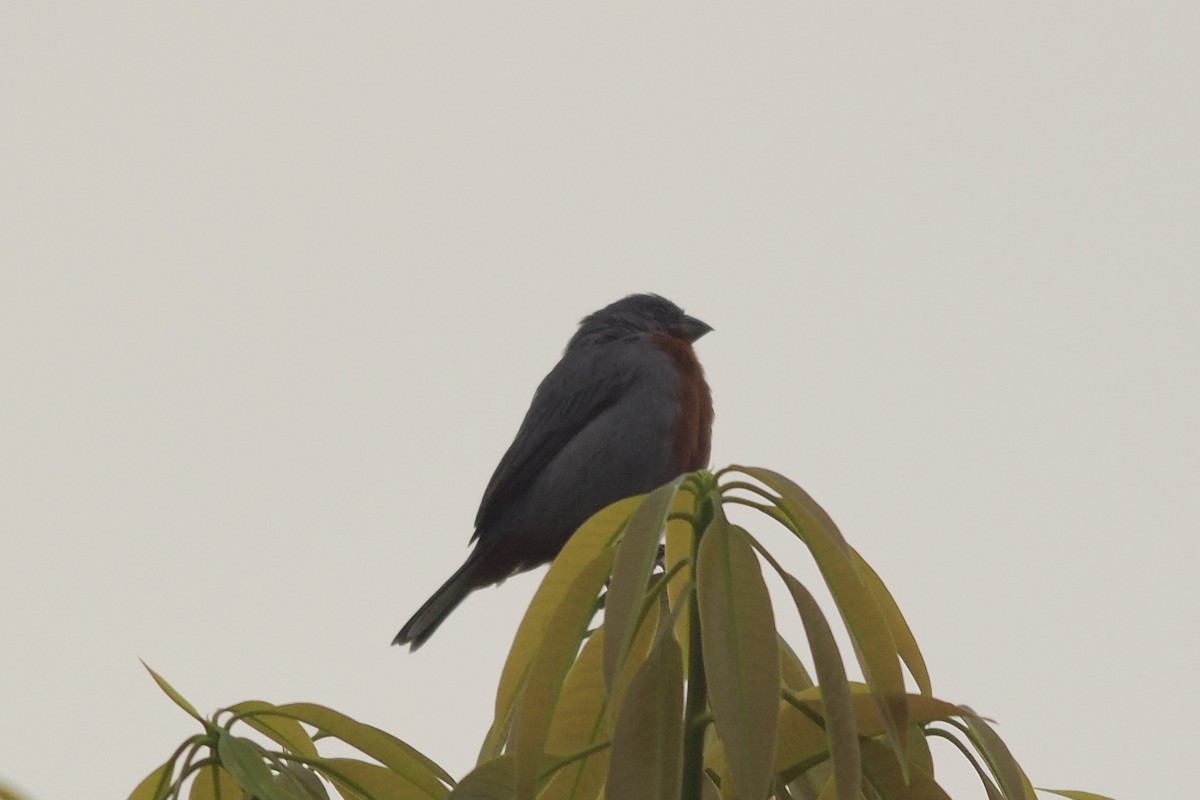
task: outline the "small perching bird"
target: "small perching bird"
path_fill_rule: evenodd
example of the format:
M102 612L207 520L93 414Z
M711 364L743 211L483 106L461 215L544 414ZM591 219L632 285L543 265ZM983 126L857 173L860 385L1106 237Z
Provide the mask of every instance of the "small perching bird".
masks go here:
M661 296L635 293L584 317L558 363L539 385L515 439L499 463L483 495L475 521L474 548L465 562L402 627L393 643L419 648L469 593L553 560L573 532L595 512L624 497L649 492L679 475L708 466L713 412L710 391L691 344L712 329Z

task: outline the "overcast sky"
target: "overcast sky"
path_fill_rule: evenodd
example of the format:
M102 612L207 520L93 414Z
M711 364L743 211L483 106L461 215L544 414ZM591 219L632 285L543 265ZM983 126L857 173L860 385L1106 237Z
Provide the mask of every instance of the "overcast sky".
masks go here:
M1200 409L1200 4L1014 3L820 8L810 4L382 4L330 7L284 3L115 6L40 3L0 5L0 687L0 779L39 799L123 796L196 728L141 670L142 657L206 713L244 699L321 702L398 734L459 776L470 768L487 725L499 666L541 571L471 597L419 654L388 647L394 632L464 557L479 496L537 386L583 315L631 291L660 291L716 329L697 344L716 402L713 462L770 466L806 486L891 587L924 649L937 695L991 717L1037 786L1086 788L1123 799L1179 797L1191 790L1197 713ZM984 796L956 754L941 747L939 773L956 798ZM804 552L763 531L807 580ZM795 615L781 602L776 612L793 642L803 642Z

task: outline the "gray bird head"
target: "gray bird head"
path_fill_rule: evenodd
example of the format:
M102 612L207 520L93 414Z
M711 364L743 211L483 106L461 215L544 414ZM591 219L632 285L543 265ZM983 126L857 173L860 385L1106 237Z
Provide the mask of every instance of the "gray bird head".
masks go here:
M593 345L648 333L660 333L674 336L692 342L713 329L709 325L684 313L679 307L667 299L655 294L633 294L619 300L585 317L568 345L568 349L580 346Z

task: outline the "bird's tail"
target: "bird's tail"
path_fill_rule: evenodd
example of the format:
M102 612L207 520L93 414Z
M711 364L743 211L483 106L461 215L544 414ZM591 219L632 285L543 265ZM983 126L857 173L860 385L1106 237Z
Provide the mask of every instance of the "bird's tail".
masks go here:
M410 645L410 651L416 651L428 639L456 607L472 592L488 582L481 582L477 573L479 562L480 549L477 545L462 565L420 608L404 626L393 640L394 645Z

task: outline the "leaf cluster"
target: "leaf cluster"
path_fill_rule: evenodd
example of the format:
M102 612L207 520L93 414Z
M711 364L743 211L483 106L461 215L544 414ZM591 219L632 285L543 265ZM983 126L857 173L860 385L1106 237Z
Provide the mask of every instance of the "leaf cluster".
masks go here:
M519 627L498 683L493 722L483 741L477 766L459 782L399 738L318 705L245 702L206 719L152 671L162 690L204 727L136 788L130 800L182 797L189 778L188 797L329 800L326 783L347 800L471 798L475 800L588 800L779 798L783 800L937 800L949 797L937 782L928 743L933 737L950 741L975 769L989 800L1035 800L1033 785L991 725L969 708L936 699L916 639L883 582L811 497L788 478L761 468L731 467L721 472L687 474L645 496L625 499L597 513L577 531L552 564ZM831 623L811 593L745 528L729 521L725 509L734 505L756 509L805 544L822 577L852 644L862 681L850 680ZM803 627L810 668L778 631L762 565L781 578ZM365 760L319 756L316 743L333 737L359 750ZM270 748L233 732L239 722L267 739ZM1098 794L1058 791L1075 800L1103 800Z

